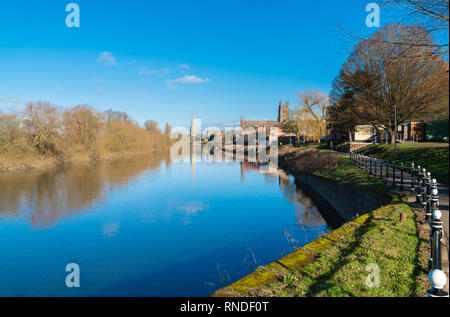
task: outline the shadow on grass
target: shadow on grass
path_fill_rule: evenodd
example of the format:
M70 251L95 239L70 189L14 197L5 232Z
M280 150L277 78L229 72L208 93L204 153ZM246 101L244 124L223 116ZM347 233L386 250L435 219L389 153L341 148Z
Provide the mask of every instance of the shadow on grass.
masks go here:
M357 229L354 236L356 241L350 243L348 247L341 251L339 259L335 263L328 272L320 276L314 278L315 282L310 285L306 293L307 297L314 296L321 291L328 289L334 285L328 282L342 267L350 262L346 257L353 253L357 247L359 247L361 243L361 239L369 230L375 226L372 222L373 218L374 218L372 214L370 214L364 225ZM354 295L349 293L348 295L352 296Z

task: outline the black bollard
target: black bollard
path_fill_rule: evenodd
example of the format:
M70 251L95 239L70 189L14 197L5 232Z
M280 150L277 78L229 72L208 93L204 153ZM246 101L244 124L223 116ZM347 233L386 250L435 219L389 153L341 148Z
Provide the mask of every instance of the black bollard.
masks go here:
M421 182L420 184L421 176L421 170L419 165L416 174L416 183L415 187L416 191L416 203L420 203L421 201Z
M427 177L427 173L425 168L423 168L421 176L422 176L421 181L421 203L423 211L426 213L426 193L427 183L426 185Z
M432 289L426 292L428 296L433 297L447 297L450 295L443 290L447 282L447 278L445 273L442 269L441 249L442 229L441 212L438 210L436 210L433 215L432 229L431 250L431 255L430 264L432 269L429 274L429 280L432 286Z

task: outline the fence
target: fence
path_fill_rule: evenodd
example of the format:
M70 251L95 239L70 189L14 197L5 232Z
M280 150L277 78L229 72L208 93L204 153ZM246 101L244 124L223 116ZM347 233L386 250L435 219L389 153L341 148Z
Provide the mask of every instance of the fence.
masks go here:
M362 155L356 152L350 152L350 160L352 164L372 175L384 181L386 185L404 191L408 191L416 197L416 203L420 204L425 214L425 217L431 228L430 232L431 254L428 261L429 277L432 289L427 291L427 295L431 297L448 297L449 295L443 289L448 279L442 269L442 265L441 256L442 248L441 244L443 236L443 223L441 219L442 214L439 208L438 188L436 179L431 179L431 173L427 172L425 168L417 167L413 163L408 167L401 163L391 162Z

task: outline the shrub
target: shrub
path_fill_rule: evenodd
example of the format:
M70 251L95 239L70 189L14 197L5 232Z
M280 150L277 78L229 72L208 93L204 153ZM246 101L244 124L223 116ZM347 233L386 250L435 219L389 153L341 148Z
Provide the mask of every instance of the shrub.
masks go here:
M64 112L64 117L63 122L65 135L65 139L67 142L75 152L91 152L97 150L97 139L100 127L100 118L99 114L89 107L82 105L84 106L79 106L69 109Z
M316 170L328 167L335 167L339 160L338 156L332 153L321 153L318 149L312 148L307 148L300 151L292 151L285 154L281 157L282 164L285 162L291 161L295 168L296 172L303 173L310 173Z
M36 102L38 103L29 103L26 107L23 113L24 119L23 121L24 125L24 131L28 140L29 145L33 148L40 154L58 154L62 152L62 145L60 133L62 125L61 124L61 117L56 107L52 106L48 103Z
M32 148L29 147L26 141L25 136L21 128L21 124L20 120L17 115L13 114L0 114L0 153L3 153L7 155L17 153L26 153L32 151Z
M83 153L96 154L102 151L107 152L144 152L167 149L171 143L170 136L171 128L167 123L164 134L158 129L156 121L147 121L146 125L147 129L140 126L125 113L110 110L100 113L85 105L80 105L66 110L61 114L56 107L46 103L38 102L28 104L23 112L19 114L0 114L0 155L21 155L25 154L44 155L55 155L75 153Z

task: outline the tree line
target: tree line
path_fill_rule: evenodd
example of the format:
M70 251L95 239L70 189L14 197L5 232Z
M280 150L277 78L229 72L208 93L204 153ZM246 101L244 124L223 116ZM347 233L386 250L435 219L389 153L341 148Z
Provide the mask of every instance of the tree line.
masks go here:
M448 120L449 112L448 34L449 24L449 11L448 0L413 1L409 0L382 0L383 4L395 8L407 23L389 23L368 38L360 38L332 83L332 89L328 96L319 91L312 90L298 94L298 102L295 109L291 111L290 120L284 124L283 129L292 132L305 141L318 142L327 135L332 135L335 144L346 140L351 141L357 125L372 125L380 134L378 140L382 141L381 134L383 130L392 136L388 139L394 142L392 135L396 128L395 124L400 125L408 121L419 120L430 122L444 118Z
M109 110L104 112L100 112L86 105L80 105L67 109L60 109L48 103L40 102L30 102L22 112L14 114L0 114L0 155L10 157L29 155L40 155L69 156L75 154L88 154L92 156L97 156L104 153L131 152L143 152L161 150L169 147L171 129L170 125L166 124L164 133L159 129L155 121L146 121L144 129L125 113Z

